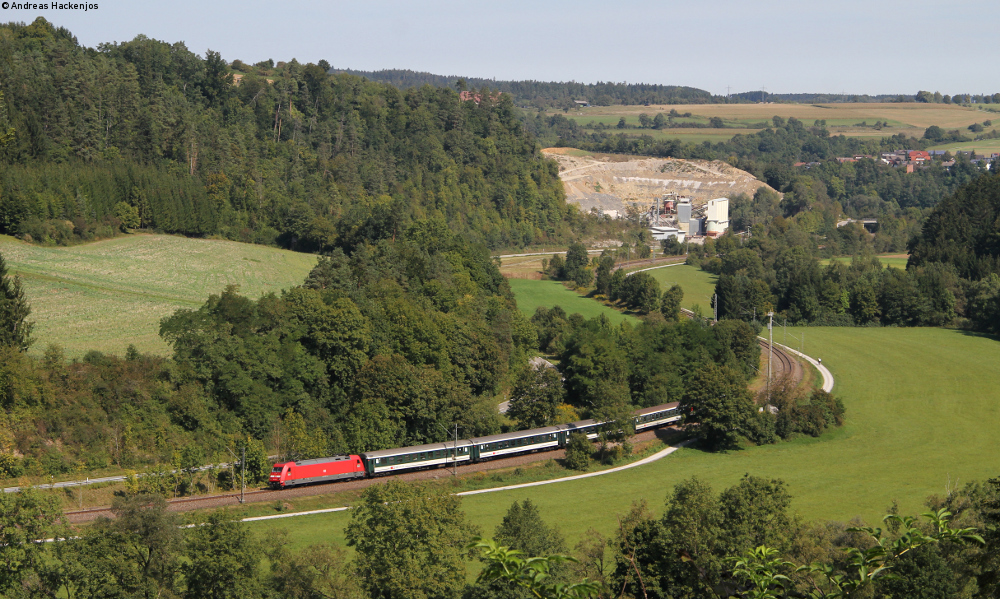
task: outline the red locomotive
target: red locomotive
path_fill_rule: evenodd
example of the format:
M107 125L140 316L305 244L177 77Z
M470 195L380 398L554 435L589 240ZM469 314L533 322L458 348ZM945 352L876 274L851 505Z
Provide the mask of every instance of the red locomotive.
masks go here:
M274 464L269 480L272 487L280 489L297 485L344 480L365 477L365 464L359 455L340 455L331 457Z

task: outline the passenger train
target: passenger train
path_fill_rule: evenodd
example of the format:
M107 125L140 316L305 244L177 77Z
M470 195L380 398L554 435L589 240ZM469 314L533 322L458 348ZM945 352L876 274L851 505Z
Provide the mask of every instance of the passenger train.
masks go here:
M589 440L596 438L604 422L585 420L572 423L448 442L366 452L359 455L346 455L274 464L269 480L272 487L278 489L301 485L395 474L399 472L431 467L454 466L532 452L564 448L570 435L577 432L585 434ZM682 419L679 404L676 402L635 410L634 423L637 432L671 424Z

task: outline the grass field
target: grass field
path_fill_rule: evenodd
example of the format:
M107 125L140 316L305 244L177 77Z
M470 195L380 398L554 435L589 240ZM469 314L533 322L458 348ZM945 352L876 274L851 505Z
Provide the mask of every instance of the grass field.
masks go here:
M659 282L662 291L676 284L680 284L684 291L684 296L682 302L682 307L693 310L699 305L705 316L712 314L711 297L715 292L715 285L718 277L695 266L680 265L646 271Z
M127 345L134 344L140 351L166 355L170 349L158 336L159 320L180 308L197 308L213 293L217 294L230 284L239 285L241 293L254 298L301 283L316 260L315 256L260 246L225 241L193 239L161 235L131 235L110 240L70 247L41 247L24 243L11 237L0 236L0 250L11 270L21 276L32 308L31 319L36 322L34 352L42 352L51 342L61 345L69 357L78 357L92 349L122 355Z
M935 146L930 149L956 151L974 151L978 154L987 154L1000 152L1000 139L991 139L978 141L954 143Z
M571 547L590 526L610 535L617 525L616 515L625 512L633 500L645 498L658 513L673 484L696 475L720 490L737 482L745 473L784 479L793 498L792 510L807 519L846 520L859 515L874 523L896 499L904 515L921 512L924 497L970 481L1000 475L1000 403L996 402L995 390L1000 384L1000 341L952 330L888 328L808 328L805 352L822 357L836 378L835 394L843 398L848 412L845 426L819 439L808 438L725 454L711 454L688 448L650 465L598 478L463 498L463 507L471 521L490 534L512 501L531 497L547 521L561 527ZM255 524L262 529L287 528L297 541L338 541L349 516L346 512Z
M517 299L519 309L528 317L533 315L537 307L541 306L550 307L559 306L563 308L567 314L579 313L588 319L596 317L601 314L605 314L613 324L617 324L624 320L636 321L634 317L625 315L594 300L584 297L565 287L561 282L521 279L510 279L509 283Z
M909 256L896 254L892 254L890 255L881 255L877 256L884 268L890 268L888 267L903 269L905 270ZM820 265L825 266L833 261L839 261L849 265L851 262L851 258L847 257L840 257L838 258L820 260Z
M785 118L794 117L811 126L816 120L824 120L831 134L861 137L883 137L902 133L909 137L921 137L928 126L937 125L948 130L955 129L968 133L965 128L972 124L990 120L997 121L992 128L1000 126L996 113L952 104L894 103L846 103L842 104L718 104L699 105L586 107L564 114L585 128L591 122L614 127L623 116L627 124L637 127L639 114L644 113L652 117L659 112L668 112L673 109L682 114L690 112L691 118L678 118L677 122L706 123L713 117L720 117L726 125L725 129L678 128L656 131L649 129L627 129L622 132L631 135L648 134L658 139L671 138L695 143L724 141L739 133L753 132L761 122L768 122L776 115ZM975 149L981 152L1000 150L1000 139L970 144L949 144L938 149ZM886 122L889 126L878 131L872 127L876 121Z

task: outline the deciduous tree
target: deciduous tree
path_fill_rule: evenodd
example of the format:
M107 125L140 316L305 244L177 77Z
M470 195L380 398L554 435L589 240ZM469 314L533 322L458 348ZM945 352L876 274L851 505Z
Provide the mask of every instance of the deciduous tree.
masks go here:
M553 424L557 408L564 400L564 393L561 375L557 369L548 367L529 365L520 372L512 390L507 415L517 421L519 428L524 429L537 428Z
M475 528L467 523L456 496L394 481L366 488L357 505L351 511L351 520L345 531L348 545L354 547L357 554L356 568L366 590L373 599L439 599L456 597L464 585L465 567L463 560L468 554L467 540L475 535Z

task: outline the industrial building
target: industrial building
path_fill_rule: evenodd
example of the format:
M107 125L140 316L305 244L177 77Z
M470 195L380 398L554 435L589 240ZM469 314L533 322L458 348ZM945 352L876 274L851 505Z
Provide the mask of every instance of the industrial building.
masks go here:
M719 237L729 228L728 198L718 198L710 200L703 208L695 208L690 198L670 194L657 199L650 212L650 231L654 240L661 240L675 236L681 243L686 239L691 241L702 236ZM663 210L669 211L672 207L676 209L676 223L675 227L661 226L659 218Z
M677 218L678 228L686 233L693 234L698 234L696 233L690 233L690 222L692 219L692 205L689 198L681 198L676 205L677 213Z
M683 243L686 237L686 233L674 227L660 226L653 226L649 228L649 230L654 241L662 241L672 237L676 238L679 243Z
M728 198L717 198L709 201L706 206L705 215L705 234L712 237L716 237L725 233L729 226L728 202Z

